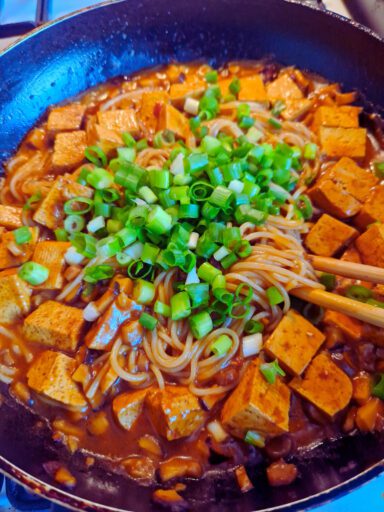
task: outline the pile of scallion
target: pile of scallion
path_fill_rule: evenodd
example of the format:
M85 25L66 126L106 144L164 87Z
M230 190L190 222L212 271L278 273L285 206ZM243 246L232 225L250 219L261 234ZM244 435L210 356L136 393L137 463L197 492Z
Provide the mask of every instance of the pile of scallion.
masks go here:
M298 147L280 143L275 146L260 142L264 136L254 125L249 106L245 103L237 108L237 122L245 134L237 138L221 133L216 137L208 135L204 121L219 115L220 90L215 84L206 90L197 107L198 115L190 118L190 126L198 141L197 148L190 149L169 130L155 134L153 146L170 148L170 156L161 170L148 170L135 163L137 155L149 145L145 138L137 141L128 133L123 134L124 147L117 149L117 157L110 160L98 146L88 147L84 155L96 167L90 170L84 167L76 181L94 189L93 199L77 196L64 204L65 219L63 228L55 230L57 241L70 240L78 257L92 259L97 256L114 264L103 263L86 267L84 281L93 284L113 277L117 267L135 281L134 297L139 303L152 306L153 312L177 320L188 317L192 333L198 339L208 334L213 328L222 324L227 317L242 318L248 313L252 293L248 285L240 285L234 294L227 291L224 271L239 260L251 255L251 246L247 240L242 239L239 226L247 221L255 225L263 225L269 214L278 215L290 192L294 189L302 165L301 158L315 159L316 146L310 143L302 150ZM157 300L153 305L155 293L153 282L158 273L173 268L180 269L179 280L175 285L175 293L168 305ZM310 218L313 210L307 196L301 196L295 207L296 218ZM139 320L146 329L155 329L158 319L147 312ZM283 300L277 288L271 287L267 294L271 304L277 304ZM246 333L262 332L262 323L250 321L246 326ZM242 83L235 79L229 88L235 98ZM276 113L269 123L274 130L280 130L281 126ZM219 344L215 349L220 353L224 348ZM216 77L207 77L207 81L212 83Z

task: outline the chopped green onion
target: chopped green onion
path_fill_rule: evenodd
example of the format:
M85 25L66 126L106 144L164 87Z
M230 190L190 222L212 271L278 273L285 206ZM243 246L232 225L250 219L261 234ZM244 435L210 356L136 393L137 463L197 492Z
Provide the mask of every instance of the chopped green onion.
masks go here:
M266 290L266 294L270 305L272 306L277 305L283 302L284 298L280 292L275 286L271 286Z
M111 187L114 181L113 175L104 169L102 168L96 167L88 174L86 179L88 184L97 190L105 189Z
M172 217L164 210L159 206L155 205L148 215L146 224L146 228L151 232L160 235L164 234L170 231L172 224Z
M213 205L218 207L222 209L224 209L228 207L233 196L233 192L227 188L224 187L219 185L213 191L209 199L209 202Z
M194 315L190 316L189 321L190 328L193 335L196 339L200 339L210 333L213 329L213 325L211 317L207 311L202 311Z
M70 215L64 219L64 229L69 233L76 233L82 231L85 225L85 220L82 216L78 215Z
M253 295L253 291L251 287L247 284L246 283L242 283L240 284L239 284L235 291L235 297L239 300L244 304L249 304L252 299Z
M170 306L169 306L158 300L157 300L154 305L154 312L161 315L165 317L170 317L171 313L171 309Z
M104 189L97 191L97 193L101 199L107 203L111 203L116 201L120 199L120 195L118 191L116 189L112 188L106 188L108 189Z
M158 321L157 319L149 314L144 312L139 318L139 323L146 329L151 331L155 329L157 325Z
M262 333L264 329L264 325L262 322L253 320L252 319L247 322L246 323L244 327L244 331L248 334Z
M134 162L134 161L136 157L136 151L134 147L127 147L125 148L118 148L117 150L118 156L118 160L124 162ZM111 168L111 164L110 162L110 166Z
M189 295L187 292L183 291L176 294L171 297L171 316L172 320L179 320L185 318L189 316L191 312L191 305Z
M328 273L322 273L319 278L320 283L324 285L327 291L332 291L335 289L336 285L336 276L332 274Z
M168 129L165 130L161 131L160 131L156 133L153 140L153 144L155 148L161 148L165 146L169 146L175 143L175 136L174 132Z
M237 255L233 252L230 253L221 260L221 266L225 269L229 268L230 267L235 264L238 260L238 259Z
M134 284L133 292L133 296L134 300L140 304L146 305L150 304L153 300L156 291L155 286L151 283L142 279L138 279Z
M123 132L121 135L124 143L127 147L133 147L136 145L136 141L135 140L131 134L127 132Z
M203 306L207 306L209 301L209 285L206 283L194 283L185 285L185 290L188 294L192 302L192 308L197 308Z
M308 220L312 217L313 213L313 209L311 201L308 196L304 195L300 195L296 203L297 208L299 209L304 219L304 220Z
M218 72L215 70L210 70L212 71L208 71L205 75L205 80L209 83L217 83L218 79Z
M375 175L380 179L383 179L384 177L384 161L378 161L380 162L376 162L373 164L374 166Z
M367 301L367 299L371 299L373 295L372 291L368 288L364 286L360 285L351 285L346 288L345 292L345 296L351 299L352 299L363 302Z
M84 281L91 283L96 283L102 280L106 279L110 279L114 274L114 268L109 265L105 264L96 265L90 266L85 268L84 275Z
M54 230L54 233L57 241L68 241L68 234L65 229L61 228L58 228Z
M372 390L372 395L377 397L381 399L382 400L384 400L384 373L382 373L378 375L379 380L377 381Z
M83 215L91 211L93 204L93 200L85 197L76 197L67 201L64 205L64 212L68 215L75 214L79 215ZM85 205L82 209L81 205Z
M92 236L87 234L81 233L74 233L70 239L72 244L79 253L84 256L90 259L96 256L96 244L97 240Z
M213 353L217 356L221 357L227 354L231 348L232 346L232 341L230 337L226 335L222 334L224 335L221 335L212 343L210 348Z
M211 284L216 277L221 274L220 270L216 268L208 262L204 262L198 269L197 273L199 278L208 283Z
M277 375L284 377L286 374L280 366L276 358L273 362L261 364L260 367L260 371L267 382L274 385Z
M156 259L161 249L157 247L152 244L148 243L145 243L143 249L141 257L142 261L149 264L154 265L156 261Z
M13 234L16 244L20 245L24 244L28 242L32 239L32 234L30 228L27 226L23 226L13 231Z
M286 105L284 101L282 100L277 100L274 105L271 111L272 115L278 117L276 116L280 116L283 111L284 110L286 109Z
M84 153L86 158L92 163L98 167L103 166L101 167L106 167L108 162L106 156L104 152L100 147L96 146L90 146L86 148Z
M19 277L30 284L35 286L39 285L43 283L48 279L49 275L49 269L46 267L38 263L30 261L25 263L19 268L18 275Z
M42 196L41 192L37 192L37 193L30 196L26 202L23 207L23 211L27 211L33 208L33 206L41 200Z
M237 96L240 91L241 88L240 81L236 76L230 83L229 86L229 91L235 96Z
M234 319L240 319L244 318L249 314L250 308L249 304L245 304L244 302L238 301L233 303L230 308L229 315L229 316Z
M136 230L132 228L126 227L117 232L115 236L118 240L119 241L122 248L129 246L135 242L137 238L137 234Z
M384 308L384 303L383 301L379 301L372 298L371 298L366 301L367 304L377 307Z
M224 275L220 274L214 278L214 279L211 284L213 292L214 292L214 290L218 288L222 288L222 289L226 288L226 279Z
M307 143L304 147L303 154L304 159L313 160L316 158L317 150L318 148L316 144L312 143Z
M281 125L280 121L273 117L272 117L268 119L268 122L271 127L275 129L281 129L282 127L282 123Z
M153 170L149 172L149 180L152 187L162 189L168 189L170 187L171 179L171 175L170 171L166 170Z
M251 430L246 433L244 440L246 443L250 444L259 448L264 448L265 446L265 440L263 436L257 432Z
M152 272L152 266L140 260L135 260L130 262L128 266L127 271L128 276L132 279L143 279L150 276ZM129 254L128 251L127 254Z
M158 199L155 193L147 186L142 186L138 191L139 196L145 201L149 204L153 204L153 203L157 202Z

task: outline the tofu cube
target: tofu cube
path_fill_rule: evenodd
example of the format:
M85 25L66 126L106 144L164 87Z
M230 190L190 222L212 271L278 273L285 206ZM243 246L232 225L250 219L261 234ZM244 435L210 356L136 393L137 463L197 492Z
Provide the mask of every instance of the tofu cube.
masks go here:
M354 128L359 127L359 115L361 111L361 107L351 106L319 106L314 115L313 129L316 131L321 126L335 127Z
M325 173L323 177L343 186L344 189L356 199L361 202L367 201L373 187L377 185L379 181L373 173L364 169L359 166L350 158L346 157L342 157L330 170Z
M47 123L47 127L48 131L54 132L61 131L70 131L79 130L81 126L83 119L86 107L83 105L71 103L62 107L54 108L49 114Z
M281 113L281 115L285 120L292 121L299 119L303 116L309 111L312 106L312 101L306 98L300 99L294 99L286 101L286 105L284 109Z
M118 395L113 401L112 408L115 418L121 427L126 430L131 430L137 420L142 414L145 398L149 390L146 389L136 391L128 392Z
M271 358L277 358L282 365L291 373L295 375L300 375L308 365L324 341L325 335L299 314L295 311L291 309L283 318L273 332L264 345L264 348Z
M290 382L290 387L300 395L306 399L330 417L334 417L337 413L345 408L349 403L352 397L352 383L350 379L331 359L327 354L321 353L312 361L305 374L303 379L296 377Z
M354 341L358 341L362 338L363 334L364 324L360 321L356 319L341 313L326 309L323 320L324 324L336 327L348 337Z
M152 136L156 132L158 123L158 117L161 109L164 104L169 103L170 97L166 91L154 91L152 92L144 92L142 95L138 113L138 117L144 131L147 132L147 136ZM185 84L176 84L181 86ZM171 86L171 91L174 86Z
M30 229L32 236L31 240L28 242L19 246L16 244L13 232L11 231L5 232L1 235L0 248L0 270L1 270L18 266L24 263L30 259L34 251L35 245L36 245L39 233L39 229L35 227L31 228ZM23 252L20 254L14 255L7 247L14 245Z
M52 158L52 166L59 169L70 169L80 165L84 159L84 152L87 146L87 137L85 131L74 131L70 132L65 132L59 133L55 136L54 147Z
M144 334L144 329L138 320L133 320L126 323L122 326L121 330L121 334L125 343L130 345L133 347L140 345L142 341Z
M117 110L99 111L97 114L98 124L104 128L118 132L120 134L124 132L128 132L135 136L139 135L139 128L136 116L135 110L131 109L125 109L121 110Z
M112 156L118 147L123 147L123 140L119 132L104 127L100 125L96 124L95 127L95 131L97 140L97 144L104 152L108 157Z
M119 330L124 323L137 318L143 310L143 306L130 299L125 294L121 294L107 309L92 326L85 338L85 344L91 349L109 351L112 347L114 339ZM124 307L120 305L120 297L124 297Z
M292 78L287 74L282 74L276 79L272 82L267 85L267 96L269 100L273 103L279 100L297 100L303 98L303 94L301 90Z
M80 309L62 304L55 301L51 300L43 303L24 320L23 331L25 336L28 341L56 348L65 351L72 352L77 349L85 322L83 318L83 313Z
M189 136L190 132L189 123L187 117L174 107L169 104L163 104L160 113L158 121L158 130L163 130L167 129L175 133L176 136L180 138L185 139Z
M311 229L306 238L305 243L308 249L314 254L324 256L331 256L338 252L358 235L358 231L326 214L323 214L313 227Z
M205 420L205 414L200 405L197 397L190 392L187 387L179 386L171 386L167 385L164 389L156 389L149 391L146 397L146 406L149 416L154 427L158 433L170 441L189 436L201 427Z
M268 103L268 99L265 86L263 81L260 75L257 74L252 76L246 77L242 77L240 80L240 90L238 96L239 101L251 101L263 103Z
M384 268L384 224L373 224L361 235L356 239L356 246L360 253L363 263L366 264Z
M70 199L81 196L82 197L91 198L93 195L93 190L76 182L71 175L65 175L57 178L47 195L41 203L35 213L33 218L35 222L37 222L53 230L61 226L64 218L64 212L63 207L65 202Z
M184 104L186 98L190 97L195 98L201 96L204 92L207 87L206 82L202 81L187 82L171 84L169 94L170 99L172 103L181 108Z
M8 275L0 278L0 324L7 324L12 323L18 320L28 313L30 309L30 303L31 289L26 282L19 278L16 273L12 275Z
M327 179L323 179L318 181L315 185L309 192L310 197L317 207L338 218L345 219L353 216L357 214L361 207L360 203L353 195L349 194L341 184Z
M322 150L328 157L338 157L347 156L353 158L361 158L365 156L366 150L366 142L367 130L363 128L326 127L322 125L319 130L319 137Z
M384 222L384 186L380 185L373 190L369 196L365 203L362 207L360 212L356 219L356 223L358 227L362 229L367 227L368 225L378 221L380 222Z
M22 226L22 208L4 205L0 205L0 226L9 229L14 229L18 228Z
M61 289L64 283L63 271L64 271L66 263L65 262L64 256L69 247L71 247L71 242L45 241L37 242L32 259L33 261L42 265L49 269L49 277L45 282L35 288L40 289L53 290L57 290Z
M32 363L27 374L28 386L36 392L67 406L77 409L83 409L87 404L85 398L76 383L71 377L76 368L77 364L76 360L62 353L48 350L41 353Z
M254 430L263 435L273 436L289 431L290 390L280 378L277 378L274 384L268 383L260 371L261 360L255 359L247 368L238 385L226 401L222 409L221 418L224 427L234 435L243 439L248 430Z

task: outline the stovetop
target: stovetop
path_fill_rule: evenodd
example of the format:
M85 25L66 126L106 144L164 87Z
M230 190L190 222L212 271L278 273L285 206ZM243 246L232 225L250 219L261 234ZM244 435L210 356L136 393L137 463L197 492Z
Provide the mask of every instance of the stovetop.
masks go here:
M79 9L100 3L94 0L0 0L0 50L24 34L45 22L50 21ZM384 476L382 475L362 487L343 497L313 510L313 512L375 512L384 509ZM322 7L352 18L368 26L384 37L384 0L303 0L309 3L316 3ZM0 473L0 512L66 512L65 508L51 503L39 496L30 493L10 480L5 478Z

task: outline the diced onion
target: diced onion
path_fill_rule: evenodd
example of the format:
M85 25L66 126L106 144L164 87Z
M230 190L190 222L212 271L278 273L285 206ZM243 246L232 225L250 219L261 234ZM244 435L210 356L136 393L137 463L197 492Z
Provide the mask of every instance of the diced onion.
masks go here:
M221 246L213 255L213 256L216 261L220 261L231 252L231 251L224 246Z
M243 351L243 355L245 358L248 357L258 354L261 350L263 341L261 333L256 333L251 335L243 337L242 346Z
M184 173L184 155L183 153L179 153L173 161L170 166L170 172L174 175L183 175Z
M228 188L229 189L236 193L241 194L244 188L244 183L239 180L235 180L237 179L230 181Z
M187 246L188 246L189 249L196 249L199 238L199 234L196 232L192 232L190 235Z
M186 285L200 283L200 280L197 274L197 271L195 266L187 275L187 277L185 283Z
M95 304L96 303L91 302L84 308L83 313L83 319L89 322L92 322L99 318L101 314L99 310L97 308Z
M218 420L211 421L213 422L208 423L206 427L210 434L211 434L215 441L219 443L224 441L228 436L227 432L224 429L221 424Z
M78 252L77 251L75 247L70 247L66 252L64 256L65 262L69 265L75 265L79 264L83 261L84 257L83 255Z
M103 216L98 216L88 222L87 227L88 232L93 233L105 227L105 220Z
M188 97L185 102L184 107L184 111L194 116L196 116L198 114L199 110L199 101L193 98Z

